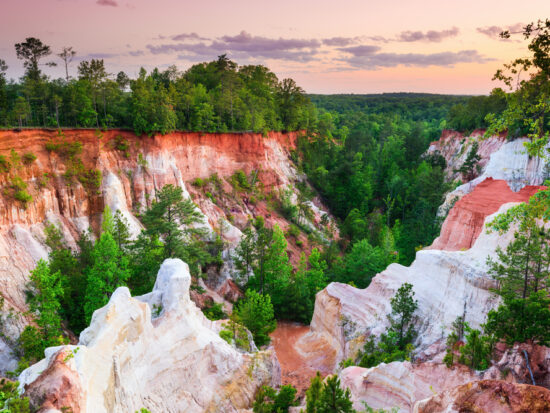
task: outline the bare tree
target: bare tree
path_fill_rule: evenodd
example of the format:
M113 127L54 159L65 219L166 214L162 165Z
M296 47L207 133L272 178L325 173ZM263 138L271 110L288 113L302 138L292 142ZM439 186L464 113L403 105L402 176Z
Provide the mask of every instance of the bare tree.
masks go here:
M76 54L76 50L75 52L72 47L64 47L61 53L57 54L57 56L61 58L64 62L65 67L66 71L66 81L69 82L68 66L72 61Z

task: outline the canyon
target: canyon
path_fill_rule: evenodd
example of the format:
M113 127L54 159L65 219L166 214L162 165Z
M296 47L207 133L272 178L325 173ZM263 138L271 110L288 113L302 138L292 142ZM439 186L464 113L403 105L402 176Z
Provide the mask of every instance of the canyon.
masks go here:
M427 154L440 154L446 159L448 180L461 179L454 170L463 162L474 140L479 142L480 166L478 176L450 191L439 212L445 219L439 236L432 245L419 251L410 267L392 263L364 289L333 282L317 294L313 318L310 327L283 323L272 335L273 347L255 353L240 352L219 337L219 323L208 321L189 298L189 271L183 262L171 259L163 264L152 293L133 298L127 288L118 288L106 306L96 311L90 325L73 345L47 349L46 358L20 375L20 388L40 409L54 411L68 406L74 411L134 411L143 407L156 411L244 411L250 407L256 390L262 385L294 384L302 396L314 371L339 374L342 385L350 389L355 407L400 408L402 412L460 411L468 397L484 408L491 408L498 394L515 395L503 412L550 408L549 390L524 384L526 369L517 351L503 354L498 369L482 374L460 367L450 370L441 363L450 324L460 315L473 327L480 327L488 313L500 300L490 291L496 284L487 273L486 259L510 241L514 231L505 234L487 233L485 224L518 202L525 202L541 188L546 176L545 163L523 152L523 139L508 141L502 136L483 139L480 130L467 136L445 131L440 140L431 144ZM219 198L206 195L194 182L197 178L207 180L217 173L225 195L232 192L229 178L239 169L249 174L255 171L266 193L283 190L305 180L290 160L299 133L235 134L172 133L164 136L138 137L128 131L65 130L62 135L50 130L0 131L0 153L9 157L12 149L20 154L31 151L38 157L33 164L1 176L0 185L8 188L15 173L27 183L34 200L25 207L5 193L0 196L0 285L4 300L0 346L0 371L13 369L17 360L10 354L13 343L29 319L20 315L27 310L24 293L29 273L39 259L47 259L44 230L47 221L58 225L73 249L80 233L88 228L99 230L102 212L107 205L127 218L135 236L142 227L136 215L165 183L177 185L195 202L210 233L220 232L228 244L223 254L224 264L219 273L203 284L211 299L227 304L225 297L239 293L232 279L231 252L240 240L241 230L251 217L264 216L267 224L288 228L289 222L261 200ZM391 298L403 282L411 283L419 304L416 316L415 360L380 365L372 368L340 367L340 362L357 357L366 338L386 330ZM101 186L91 189L75 179L67 186L67 161L63 155L46 149L47 143L70 143L81 142L83 167L102 172ZM550 355L544 348L528 348L528 353L538 366L548 366ZM317 228L322 216L329 215L318 198L310 205L315 213L310 226ZM311 247L302 235L302 246L289 243L290 258L296 263L300 252ZM501 380L501 371L517 369L506 381ZM153 316L151 308L162 304L162 314ZM547 385L548 379L541 371L536 382Z

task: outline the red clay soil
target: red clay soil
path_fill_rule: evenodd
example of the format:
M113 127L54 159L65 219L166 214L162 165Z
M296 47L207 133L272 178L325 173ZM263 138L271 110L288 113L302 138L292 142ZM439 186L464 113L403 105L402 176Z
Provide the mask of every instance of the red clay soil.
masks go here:
M278 322L277 328L271 335L272 343L275 349L277 357L281 366L282 376L282 385L290 384L297 388L299 397L303 396L310 384L311 378L315 376L316 370L309 366L306 359L296 350L296 342L305 334L309 332L309 326L287 322Z
M471 248L483 229L484 222L486 217L498 211L501 205L512 202L527 202L532 195L547 187L541 186L527 186L515 193L511 190L506 181L488 178L475 187L473 191L466 195L455 204L449 213L442 227L440 236L435 240L430 249L435 249L453 251L462 250Z

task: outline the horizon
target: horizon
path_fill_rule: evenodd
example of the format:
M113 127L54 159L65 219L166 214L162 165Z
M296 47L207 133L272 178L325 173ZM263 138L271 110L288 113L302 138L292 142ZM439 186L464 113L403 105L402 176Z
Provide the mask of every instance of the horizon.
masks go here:
M16 58L14 45L28 37L37 37L52 48L52 55L44 61L57 61L58 67L43 69L50 78L60 78L64 71L56 55L64 46L72 46L78 53L69 70L74 78L78 62L92 58L103 59L110 73L125 72L133 78L142 66L148 71L157 66L161 71L174 64L183 72L194 64L212 60L224 53L238 64L264 64L280 78L291 77L309 94L344 94L423 93L466 96L486 94L503 85L490 79L501 65L527 53L527 44L519 35L510 40L501 40L497 34L506 28L517 32L525 24L547 17L550 7L546 0L533 0L518 10L515 2L489 0L482 3L467 0L451 8L434 0L424 0L402 5L392 0L382 5L372 1L345 0L336 6L327 0L304 0L297 4L284 0L275 5L242 0L229 4L214 0L207 0L198 4L189 1L159 0L153 4L144 0L4 0L5 24L0 27L0 58L8 63L7 78L17 80L23 73L22 62ZM411 21L402 25L396 22L406 19ZM427 12L418 16L420 10Z

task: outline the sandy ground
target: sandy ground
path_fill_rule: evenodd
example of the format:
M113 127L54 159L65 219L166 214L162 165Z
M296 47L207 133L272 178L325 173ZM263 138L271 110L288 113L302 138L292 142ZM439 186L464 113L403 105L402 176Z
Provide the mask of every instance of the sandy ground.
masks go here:
M277 329L271 334L272 342L276 352L282 371L282 384L291 384L297 388L299 397L305 395L305 390L309 387L311 378L315 376L317 369L311 366L311 362L306 358L297 350L296 345L297 340L305 334L309 332L309 326L288 322L278 322Z

